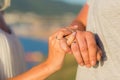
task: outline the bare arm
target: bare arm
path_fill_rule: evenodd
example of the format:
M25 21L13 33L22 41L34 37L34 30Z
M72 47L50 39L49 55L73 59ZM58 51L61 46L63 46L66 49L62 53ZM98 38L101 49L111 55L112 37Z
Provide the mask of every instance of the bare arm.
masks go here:
M87 3L83 6L83 7L79 14L78 15L75 19L70 26L71 29L72 27L72 29L77 31L76 40L75 39L76 44L72 44L71 46L72 52L74 56L78 63L79 64L82 66L84 66L84 65L89 68L90 67L95 65L97 61L99 61L101 59L101 55L102 53L100 49L101 48L97 48L99 47L97 46L94 34L92 32L86 31L87 21L89 7Z
M69 48L67 44L66 38L65 40L63 37L65 35L70 35L70 38L68 39L69 43L73 42L74 39L76 35L76 33L72 33L68 30L65 28L59 30L58 31L51 36L50 35L49 42L49 52L47 60L41 64L38 64L40 65L34 67L28 71L23 73L24 74L22 74L8 80L44 80L49 76L60 69L62 66L64 59L66 53L69 52L70 49Z
M53 73L57 71L58 70L60 69L58 68L53 64L46 61L46 62L43 63L37 66L36 66L28 71L22 74L8 80L43 80ZM53 67L53 65L54 65L54 66Z
M78 25L80 30L86 30L87 19L88 15L88 11L89 7L88 4L85 4L81 10L78 15L72 23L71 26Z

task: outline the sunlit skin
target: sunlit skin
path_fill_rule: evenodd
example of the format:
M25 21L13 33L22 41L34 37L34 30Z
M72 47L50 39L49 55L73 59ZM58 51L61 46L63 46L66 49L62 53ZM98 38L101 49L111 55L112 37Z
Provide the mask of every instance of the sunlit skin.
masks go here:
M65 32L64 30L60 30L53 34L49 39L49 56L46 62L45 62L37 67L36 65L36 69L32 68L32 70L27 72L22 75L18 76L12 80L17 80L18 78L25 79L23 78L28 77L29 80L29 75L30 77L31 73L33 78L37 77L36 80L39 79L43 80L51 74L55 72L61 68L62 66L63 61L66 53L64 51L68 52L71 51L72 51L73 55L74 55L76 60L81 66L86 65L86 67L92 67L90 66L95 65L97 60L99 61L101 59L101 55L102 53L98 46L97 46L94 36L94 34L90 32L85 31L86 27L85 28L87 21L86 23L87 19L88 9L89 8L87 4L83 7L83 9L82 10L73 22L71 26L67 28L69 29L69 30ZM76 31L76 40L73 36L73 39L75 39L71 45L71 49L68 45L66 39L62 38L64 34L71 34L70 30L72 30ZM60 39L61 40L57 40L55 39L56 35L58 35L58 39ZM34 70L38 75L33 76ZM79 28L78 26L72 26L75 25L79 24L80 22ZM84 25L83 27L81 24L81 23ZM62 43L62 45L60 45L58 44ZM49 73L48 71L49 69Z
M72 45L71 46L72 52L75 58L79 65L83 66L87 66L85 67L89 68L93 66L97 64L95 63L100 60L102 55L102 52L98 46L97 46L94 35L92 32L86 31L88 12L89 8L88 4L85 4L80 12L76 18L70 26L71 28L75 29L74 25L78 25L79 27L80 28L76 29L77 34L76 37L76 44Z
M50 75L55 72L59 70L60 69L61 69L64 59L64 58L67 52L68 53L70 51L70 47L66 44L69 44L67 43L72 44L73 40L75 39L76 33L77 32L73 32L73 33L65 28L64 28L62 29L61 29L56 32L51 36L49 38L49 50L48 59L43 63L35 67L34 67L30 70L26 72L11 79L9 80L43 80ZM69 39L68 40L63 38L64 35L69 35ZM56 39L56 37L57 35L58 39Z
M49 37L49 51L47 60L41 64L40 64L25 72L17 76L10 79L8 80L44 80L49 76L55 72L61 69L66 53L72 53L74 56L77 62L82 66L90 67L95 65L97 60L98 62L101 58L101 55L102 53L98 46L97 45L94 36L95 35L91 32L85 31L86 29L86 25L87 21L88 9L89 7L86 3L85 5L79 14L73 22L69 27L60 29L54 33ZM6 25L2 18L0 20L0 28L5 31L9 33L10 33L9 30Z

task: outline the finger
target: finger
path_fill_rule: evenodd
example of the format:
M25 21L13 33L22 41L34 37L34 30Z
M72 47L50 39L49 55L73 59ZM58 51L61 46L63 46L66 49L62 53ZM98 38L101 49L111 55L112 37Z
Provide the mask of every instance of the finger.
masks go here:
M71 45L71 49L76 60L79 65L84 66L84 63L80 52L78 43L77 42L73 42Z
M68 46L67 41L65 38L61 38L63 39L60 39L60 46L66 53L71 51L70 47Z
M72 32L65 28L60 30L59 30L56 35L58 40L59 39L60 39L71 34Z
M102 57L102 52L100 48L98 46L97 57L97 61L100 61Z
M76 36L76 32L74 32L70 35L65 37L67 40L67 44L70 46L73 41L74 41Z
M101 55L98 51L97 56L97 61L100 61L101 59Z
M83 59L86 66L86 67L90 68L88 67L91 67L91 65L89 61L89 54L87 44L85 38L83 34L84 33L79 31L77 34L77 40L79 44L80 48L80 51Z
M73 32L73 33L66 37L61 39L60 42L61 48L65 51L71 54L71 51L70 46L73 41L74 41L76 34L76 32ZM67 39L66 40L66 38L67 38Z
M87 46L88 44L89 56L91 65L94 66L96 64L97 60L97 45L95 40L94 35L90 34L92 33L87 33L86 36Z

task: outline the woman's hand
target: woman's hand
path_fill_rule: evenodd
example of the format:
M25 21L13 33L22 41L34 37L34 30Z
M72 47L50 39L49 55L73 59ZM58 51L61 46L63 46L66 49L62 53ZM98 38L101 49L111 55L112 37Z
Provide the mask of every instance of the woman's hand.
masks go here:
M70 46L74 39L75 39L76 33L77 32L72 32L66 28L62 28L64 29L61 29L56 32L51 36L49 38L49 51L48 60L47 58L48 63L52 64L52 67L57 70L59 70L61 67L66 53L72 52L71 51ZM68 36L69 34L69 39L66 39L65 36Z
M51 36L49 38L49 50L48 59L44 62L39 65L36 66L22 74L8 80L20 80L18 79L23 80L44 80L49 76L61 68L62 66L63 61L66 53L70 51L71 51L70 48L69 44L70 45L73 41L75 39L76 33L76 32L73 33L66 28L62 28L64 29L61 29L56 32ZM65 36L68 36L69 34L69 39L66 39Z

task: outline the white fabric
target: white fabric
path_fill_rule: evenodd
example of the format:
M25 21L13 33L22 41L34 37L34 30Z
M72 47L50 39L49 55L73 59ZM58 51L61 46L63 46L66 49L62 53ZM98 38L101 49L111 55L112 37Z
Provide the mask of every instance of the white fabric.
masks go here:
M93 0L87 0L87 4L90 5L95 1Z
M84 67L80 67L80 65L78 68L76 80L120 80L120 0L90 0L89 5L89 11L88 20L87 29L88 31L92 31L93 33L97 34L96 39L100 47L101 47L104 54L103 59L95 69L95 67L88 69Z
M0 80L7 80L7 78L10 78L19 74L25 71L25 64L26 66L24 59L24 54L23 49L22 49L20 44L17 38L13 33L11 34L9 34L5 32L0 29Z
M87 4L90 4L90 0L87 0Z

